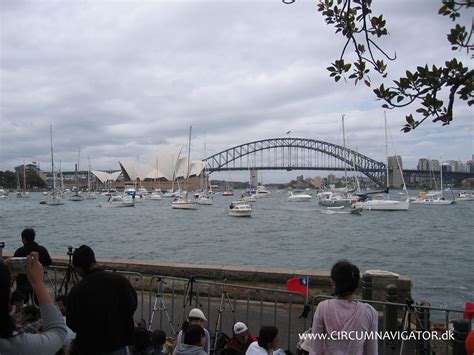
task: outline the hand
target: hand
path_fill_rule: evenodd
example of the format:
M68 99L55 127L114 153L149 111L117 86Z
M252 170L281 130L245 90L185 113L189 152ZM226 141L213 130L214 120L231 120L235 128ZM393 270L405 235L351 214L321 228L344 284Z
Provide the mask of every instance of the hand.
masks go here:
M27 260L25 270L26 268L26 274L29 281L32 287L35 288L35 287L43 284L44 269L42 265L39 261L39 254L36 252L31 252L29 256L27 256Z

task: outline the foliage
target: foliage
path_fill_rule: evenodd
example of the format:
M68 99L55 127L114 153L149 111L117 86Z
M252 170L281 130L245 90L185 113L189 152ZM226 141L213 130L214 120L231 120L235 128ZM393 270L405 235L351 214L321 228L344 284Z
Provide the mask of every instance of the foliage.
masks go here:
M418 106L416 112L421 117L415 118L412 113L406 117L406 122L401 131L408 132L417 127L428 118L432 118L433 122L440 122L444 125L450 124L453 119L453 107L456 99L464 101L470 106L474 104L474 70L470 70L458 59L454 58L445 62L443 66L418 66L416 70L406 71L406 76L393 81L393 85L387 87L383 84L373 90L377 98L384 101L383 107L389 109L404 107L414 104ZM387 65L384 60L394 61L397 55L390 56L381 47L377 45L376 40L388 35L386 24L383 14L374 15L371 8L373 0L320 0L317 5L327 24L335 27L336 33L342 35L346 41L339 58L334 61L327 69L336 82L342 78L346 81L353 80L355 84L362 81L370 88L371 82L369 74L374 71L385 78L387 74ZM470 30L458 23L462 11L474 6L474 0L444 0L438 14L449 18L453 23L453 27L447 37L452 50L465 51L468 56L470 51L474 49L471 39L474 25ZM352 48L356 58L352 63L346 62L348 46ZM286 0L285 3L293 3L295 0ZM447 96L447 102L442 99Z

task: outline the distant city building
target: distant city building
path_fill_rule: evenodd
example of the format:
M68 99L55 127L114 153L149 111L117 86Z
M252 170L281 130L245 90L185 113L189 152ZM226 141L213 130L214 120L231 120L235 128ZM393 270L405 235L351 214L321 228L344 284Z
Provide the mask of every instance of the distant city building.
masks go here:
M301 176L297 176L297 177L296 181L299 182L304 182L304 177L302 174Z
M447 160L443 162L443 171L458 172L459 172L459 170L458 161L452 160ZM451 168L449 171L447 168L447 166L450 166Z
M430 163L429 159L423 158L418 159L417 170L426 171L428 171L430 168Z
M467 161L466 164L466 171L470 173L474 173L474 159Z
M336 176L332 174L331 174L327 176L327 183L330 184L335 184L336 182Z

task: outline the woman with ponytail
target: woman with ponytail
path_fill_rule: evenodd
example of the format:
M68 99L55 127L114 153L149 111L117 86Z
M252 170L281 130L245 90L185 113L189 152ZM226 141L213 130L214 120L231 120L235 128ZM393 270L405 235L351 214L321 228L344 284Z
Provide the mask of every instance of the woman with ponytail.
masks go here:
M356 355L360 354L377 355L377 341L374 333L371 334L374 340L368 340L367 335L371 332L376 332L378 328L378 315L375 309L368 304L359 302L353 300L353 295L359 285L360 273L358 267L345 260L336 263L331 270L331 282L336 298L320 302L314 316L312 327L312 334L321 334L315 337L311 342L311 348L310 355L351 354ZM322 340L325 335L327 338Z

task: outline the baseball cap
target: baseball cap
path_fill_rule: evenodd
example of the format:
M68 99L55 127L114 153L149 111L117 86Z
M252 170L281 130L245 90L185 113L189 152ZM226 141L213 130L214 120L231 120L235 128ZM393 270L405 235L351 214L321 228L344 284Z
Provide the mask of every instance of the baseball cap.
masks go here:
M205 321L207 321L207 318L205 317L203 312L200 309L196 308L195 308L190 310L188 318L196 318L201 319Z
M234 334L237 335L246 334L244 333L248 332L248 328L245 323L241 322L236 322L233 327Z

